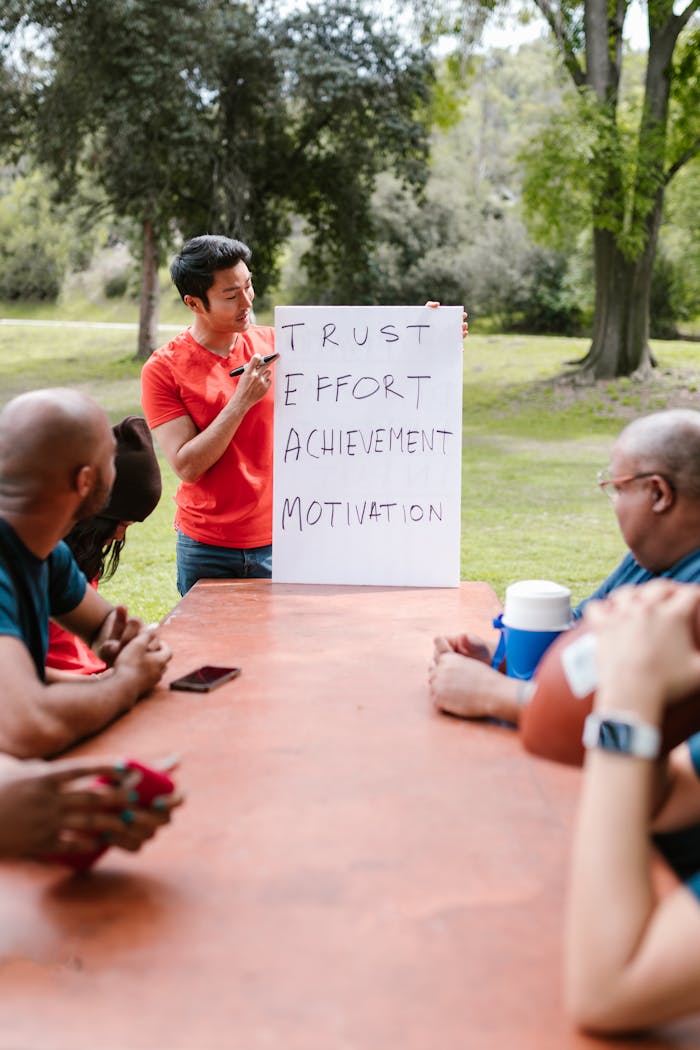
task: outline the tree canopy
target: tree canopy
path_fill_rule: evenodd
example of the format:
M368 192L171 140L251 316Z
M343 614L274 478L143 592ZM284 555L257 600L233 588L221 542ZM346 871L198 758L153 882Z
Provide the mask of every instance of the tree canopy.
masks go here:
M566 114L557 114L551 127L535 145L535 161L525 192L532 214L539 213L548 229L556 234L585 216L592 229L596 300L592 344L583 366L598 377L628 374L649 363L649 307L653 266L666 188L679 171L700 152L700 30L697 17L700 0L688 0L675 11L673 0L648 0L649 49L635 103L623 93L623 69L629 56L624 47L623 30L631 0L532 0L545 19L576 95ZM480 31L488 13L497 6L496 0L457 0L434 4L426 0L415 0L420 12L440 10L442 29L461 29L467 41Z
M6 48L3 85L27 110L20 141L58 180L63 198L92 183L104 205L132 223L143 245L141 356L154 349L158 262L165 247L182 237L213 229L246 240L254 250L256 281L261 292L272 282L292 211L305 217L313 240L309 266L316 277L344 295L362 298L368 292L367 253L374 234L368 201L378 170L391 165L404 179L421 180L427 154L427 136L420 112L427 96L432 69L424 52L412 48L357 1L320 3L281 19L273 3L248 5L229 0L185 0L174 6L155 0L8 0L0 17L0 28L14 48ZM22 41L32 46L25 49L22 64L16 60Z

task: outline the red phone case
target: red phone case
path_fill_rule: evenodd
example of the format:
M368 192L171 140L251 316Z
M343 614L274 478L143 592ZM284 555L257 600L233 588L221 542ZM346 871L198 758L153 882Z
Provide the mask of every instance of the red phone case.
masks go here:
M139 772L141 776L139 781L132 787L138 794L138 805L147 806L157 797L172 793L175 787L173 780L164 773L150 768L135 760L127 760L125 764L126 770ZM47 855L44 859L49 861L66 865L77 871L88 870L109 847L109 843L103 846L89 853L73 853L69 852ZM119 777L104 776L97 777L95 783L115 785L119 784Z

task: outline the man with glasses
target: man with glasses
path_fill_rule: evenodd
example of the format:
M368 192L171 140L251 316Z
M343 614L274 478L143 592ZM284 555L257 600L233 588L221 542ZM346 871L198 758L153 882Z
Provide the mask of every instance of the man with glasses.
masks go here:
M590 597L574 609L574 617L579 618L587 601L603 598L621 585L640 584L660 576L684 582L700 582L700 412L676 408L640 418L625 427L613 445L609 470L599 472L598 485L612 500L619 528L629 550L620 564ZM429 677L432 700L440 710L466 718L494 717L517 725L529 694L528 684L507 677L491 667L492 652L481 640L465 635L437 637Z

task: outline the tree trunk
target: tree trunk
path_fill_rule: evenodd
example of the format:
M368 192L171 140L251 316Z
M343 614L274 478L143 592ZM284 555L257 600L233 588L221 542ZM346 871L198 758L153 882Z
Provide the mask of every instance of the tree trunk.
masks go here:
M592 344L581 364L583 371L599 379L627 376L650 367L654 363L649 344L649 321L652 275L663 208L665 145L670 84L669 69L677 32L667 25L661 31L650 24L650 47L647 64L644 104L637 149L637 176L632 205L632 223L638 226L642 235L640 249L632 255L623 253L618 237L594 222L595 307ZM623 201L622 188L617 170L612 165L607 174L606 196Z
M159 294L158 267L158 246L154 228L150 220L146 219L143 224L142 285L141 289L139 335L138 340L137 359L146 360L156 348L158 344L158 316Z
M649 369L654 362L649 343L649 312L656 247L663 208L663 189L659 189L652 211L646 220L646 237L643 251L634 258L625 257L618 249L614 235L604 230L594 230L593 237L595 264L595 313L593 323L593 339L589 352L580 363L583 370L597 379L611 379L617 376L629 376L641 369Z
M634 258L625 257L617 246L615 236L604 230L594 229L594 251L596 296L592 344L586 356L580 363L583 370L598 379L625 376L650 367L654 363L649 344L649 307L654 260L663 206L663 188L660 188L647 221L647 233L644 250Z
M643 107L635 160L636 176L630 194L626 193L621 175L623 152L619 136L618 97L622 60L622 33L628 0L584 0L584 17L586 48L585 82L592 91L600 107L602 136L592 166L599 183L593 206L595 305L592 345L583 360L577 363L583 372L598 378L615 378L648 368L654 363L649 344L649 312L652 275L663 205L664 187L671 175L666 170L666 141L673 53L679 33L697 7L699 0L690 0L682 14L674 14L672 0L647 5L650 41L645 80ZM549 21L575 84L581 89L582 73L571 40L564 35L563 24L550 13ZM546 17L551 5L536 0Z
M606 231L594 230L595 286L596 292L593 337L590 349L581 363L582 370L597 379L629 375L638 369L650 365L650 352L648 342L648 318L649 284L644 271L640 272L640 259L632 260L624 257L616 246L614 236Z

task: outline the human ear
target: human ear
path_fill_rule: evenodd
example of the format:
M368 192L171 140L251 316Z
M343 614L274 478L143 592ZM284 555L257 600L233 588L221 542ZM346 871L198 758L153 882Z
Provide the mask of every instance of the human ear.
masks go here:
M84 465L77 469L74 476L74 487L79 497L83 499L90 494L94 483L94 472L92 466L88 465Z
M674 505L676 497L675 491L673 487L663 475L654 474L650 480L652 496L652 508L654 512L659 513L666 511Z

